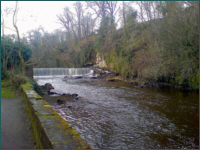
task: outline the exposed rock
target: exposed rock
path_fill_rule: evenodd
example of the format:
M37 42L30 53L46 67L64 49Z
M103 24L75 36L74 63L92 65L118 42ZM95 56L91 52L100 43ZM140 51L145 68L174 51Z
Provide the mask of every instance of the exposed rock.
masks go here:
M106 62L105 61L100 55L98 52L96 55L96 63L95 67L106 68L107 66Z
M116 76L114 77L110 77L106 78L106 81L112 82L115 81L123 81L123 78L120 76Z
M74 99L74 100L78 100L80 98L77 97L75 98Z
M57 104L60 105L65 103L65 100L63 100L59 98L57 100Z
M61 94L61 96L70 97L72 95L69 93L65 93Z
M74 93L74 94L67 93L63 93L62 95L61 93L61 96L70 97L78 97L78 94Z
M80 79L84 77L82 76L74 76L71 78L76 79Z
M74 97L78 97L78 94L73 94L70 96Z
M55 92L51 92L50 90L48 91L47 92L48 95L58 94L59 96L59 94Z
M46 84L41 86L41 89L44 90L50 91L51 89L55 89L54 88L50 83L46 83Z

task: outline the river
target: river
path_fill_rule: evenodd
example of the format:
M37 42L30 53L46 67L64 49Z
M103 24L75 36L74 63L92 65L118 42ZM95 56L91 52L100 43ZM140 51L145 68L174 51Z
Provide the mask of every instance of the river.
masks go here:
M120 82L107 82L101 79L69 79L63 82L63 78L48 78L38 78L37 81L40 85L44 85L46 83L50 83L55 87L54 91L61 93L76 93L79 95L78 100L71 98L65 98L67 102L65 105L56 105L56 101L59 96L54 95L50 96L44 96L44 98L68 123L79 132L81 136L87 141L91 148L98 149L177 149L181 148L188 149L199 149L199 94L191 91L183 92L173 88L157 89L159 88L139 88L131 84L127 84Z

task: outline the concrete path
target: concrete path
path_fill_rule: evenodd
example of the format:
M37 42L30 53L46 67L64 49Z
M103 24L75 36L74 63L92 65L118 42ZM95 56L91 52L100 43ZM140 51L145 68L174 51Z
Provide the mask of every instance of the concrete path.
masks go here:
M24 103L25 103L23 99L17 98L14 98L10 99L1 99L1 149L34 149L35 147L35 143L33 139L33 132L31 128L31 123Z

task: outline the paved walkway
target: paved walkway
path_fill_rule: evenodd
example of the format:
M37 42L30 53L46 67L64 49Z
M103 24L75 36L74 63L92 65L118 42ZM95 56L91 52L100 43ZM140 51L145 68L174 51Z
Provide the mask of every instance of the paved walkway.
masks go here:
M1 99L1 149L34 149L35 147L34 141L33 138L33 132L31 128L31 123L29 119L28 113L27 113L24 100L19 98L13 98L11 99Z

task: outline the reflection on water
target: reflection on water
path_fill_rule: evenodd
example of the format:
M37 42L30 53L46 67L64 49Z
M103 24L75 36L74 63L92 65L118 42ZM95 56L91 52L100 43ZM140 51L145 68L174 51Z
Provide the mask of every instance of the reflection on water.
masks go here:
M65 105L59 106L55 106L57 96L45 97L48 103L51 104L56 111L67 120L70 125L79 132L82 137L88 142L92 148L109 149L131 149L168 148L166 149L176 148L199 149L199 94L194 92L181 92L175 89L163 89L149 88L143 89L135 87L133 85L116 82L105 82L101 80L96 80L84 79L63 81L59 78L49 79L38 79L38 84L52 83L52 84L57 92L66 93L77 93L79 96L79 100L75 100L72 98L66 98L67 101ZM73 106L70 108L66 107L68 106Z

